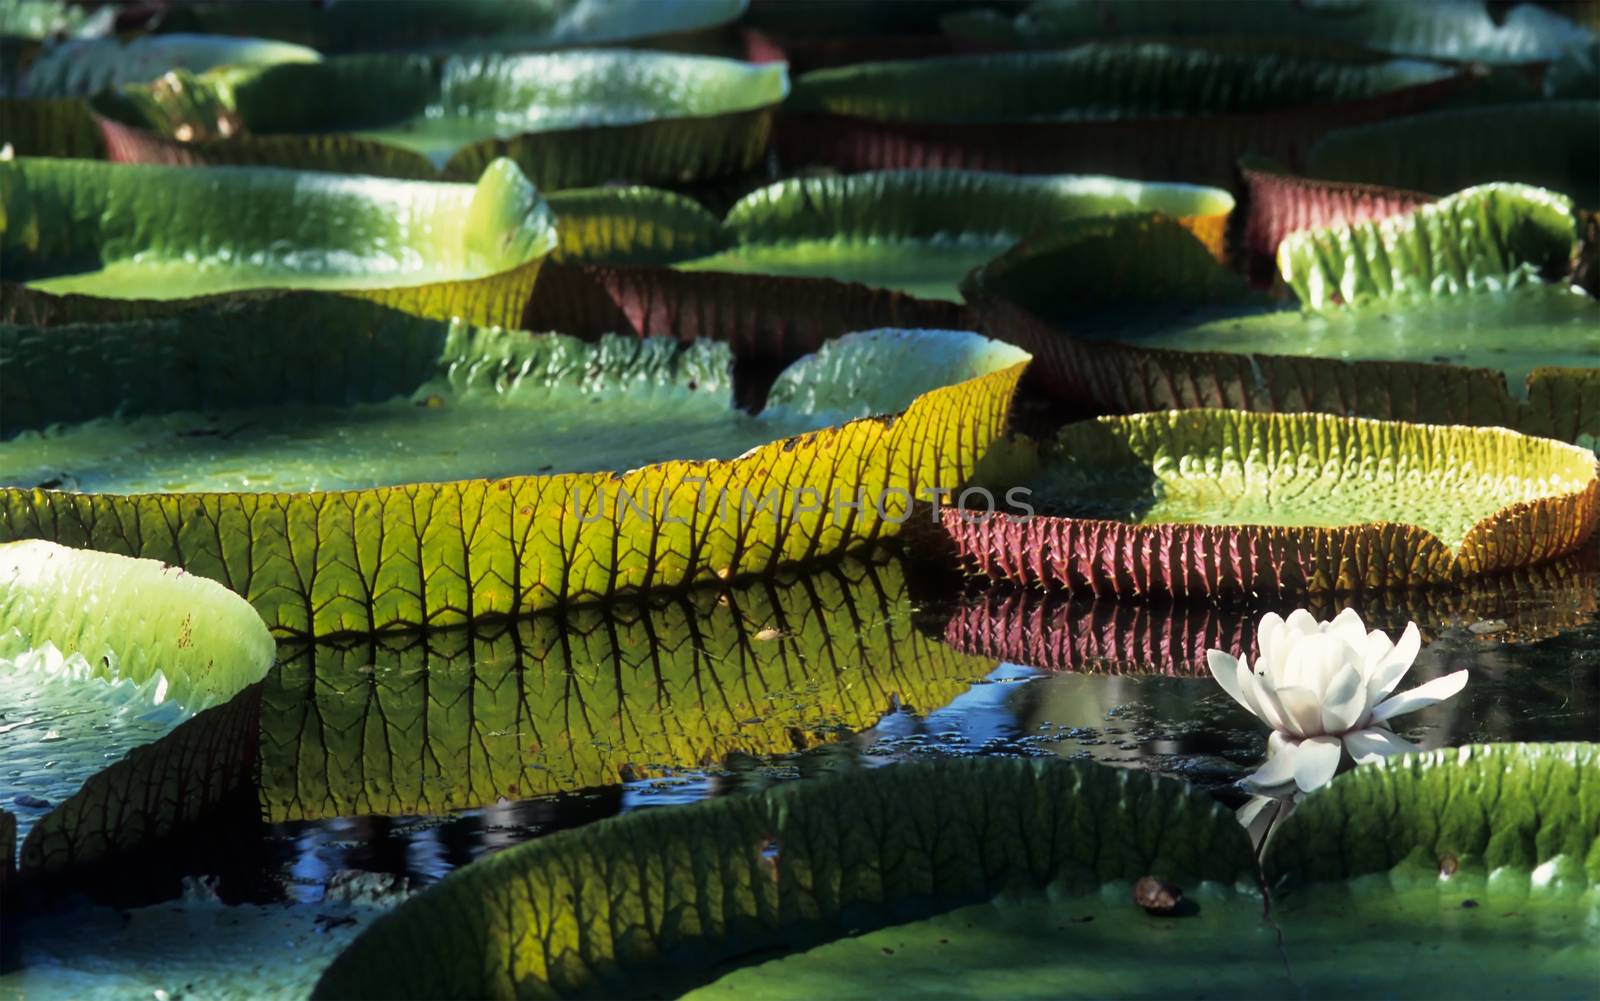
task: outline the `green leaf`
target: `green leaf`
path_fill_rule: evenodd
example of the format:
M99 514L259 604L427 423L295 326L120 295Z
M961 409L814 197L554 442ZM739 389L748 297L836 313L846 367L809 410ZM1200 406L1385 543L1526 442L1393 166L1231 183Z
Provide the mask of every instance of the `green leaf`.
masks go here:
M109 8L96 9L63 0L14 0L0 8L0 36L33 40L42 40L59 35L82 37L105 34L110 30L112 18Z
M1077 217L1160 211L1182 219L1220 255L1225 222L1234 199L1223 190L1186 185L1146 183L1094 176L1021 177L972 171L877 171L844 177L792 179L754 191L732 206L724 222L737 244L723 253L678 265L689 270L827 277L904 291L925 298L958 299L956 284L968 271L1000 254L1037 228Z
M169 699L190 712L223 702L264 675L275 659L275 644L258 616L237 596L215 583L152 560L68 548L38 540L0 544L0 622L8 642L32 650L48 643L68 659L63 669L79 680L126 681L151 689L156 703Z
M135 747L112 765L87 777L82 787L33 825L20 852L20 870L25 878L79 882L105 878L116 864L125 864L177 834L214 820L231 804L250 803L255 794L261 687L256 684L226 703L201 712L153 742ZM105 744L91 747L85 757L105 761Z
M905 569L898 559L876 553L815 572L731 589L701 589L670 601L584 609L502 625L342 643L292 646L267 683L261 733L261 809L270 822L370 814L431 816L494 803L613 784L621 774L640 778L718 763L735 754L783 755L838 733L872 726L894 703L928 709L945 704L994 667L994 660L960 655L914 627Z
M1453 295L1466 291L1501 291L1538 278L1541 271L1564 272L1578 242L1571 201L1567 197L1527 185L1494 184L1473 188L1386 219L1306 230L1287 236L1278 249L1279 272L1300 298L1303 307L1315 310L1336 303L1356 305L1378 300Z
M1441 880L1441 861L1453 855L1460 876L1488 877L1490 888L1553 891L1591 888L1600 880L1600 744L1481 744L1400 756L1344 774L1298 806L1274 833L1264 863L1270 881L1340 879L1402 867L1402 874L1427 883Z
M374 924L324 973L314 996L613 996L693 990L693 997L909 996L1046 997L1149 996L1221 992L1248 998L1382 993L1445 998L1504 984L1538 996L1580 993L1591 979L1596 936L1587 919L1600 827L1593 790L1595 745L1483 745L1407 757L1357 769L1312 795L1286 820L1266 853L1268 871L1293 868L1304 847L1334 879L1371 871L1365 879L1294 886L1264 909L1260 898L1231 886L1255 871L1242 832L1201 796L1177 783L1086 763L982 759L901 765L782 787L762 794L634 814L517 847L459 871ZM1156 872L1185 889L1185 916L1147 915L1133 900L1131 880ZM1455 874L1441 879L1439 850L1455 855Z
M1374 996L1447 999L1502 991L1535 997L1581 997L1593 979L1593 952L1600 943L1582 905L1560 895L1492 896L1464 886L1389 887L1320 886L1274 902L1268 921L1258 898L1205 886L1185 887L1184 899L1194 910L1183 917L1151 916L1133 904L1127 884L1107 886L1101 894L1070 897L1021 894L850 937L724 974L684 997L756 999L848 997L1039 999L1125 997L1156 999L1176 996L1250 998Z
M1592 534L1600 515L1600 482L1589 450L1496 428L1444 427L1305 414L1281 415L1197 409L1108 418L1069 425L1040 452L1038 472L1025 479L1037 517L993 516L945 509L942 521L962 554L988 575L1105 595L1242 593L1259 594L1340 591L1452 581L1534 563L1573 551Z
M62 97L87 97L104 88L154 80L172 69L184 69L197 72L224 65L259 66L288 62L316 62L322 57L312 48L263 39L197 35L169 35L143 37L124 42L114 38L72 40L46 46L29 66L22 79L18 96L37 98Z
M1600 432L1600 306L1583 292L1528 280L1533 271L1563 270L1574 240L1561 196L1513 185L1485 188L1383 221L1302 232L1282 244L1291 275L1314 301L1325 304L1335 287L1371 302L1356 307L1272 310L1242 298L1239 279L1210 260L1196 241L1169 220L1130 219L1070 224L1031 239L970 277L964 288L988 328L1039 357L1039 377L1057 393L1118 412L1220 406L1259 411L1323 411L1389 419L1511 427L1569 441Z
M225 583L250 599L277 630L318 635L464 621L749 573L822 556L902 531L911 501L962 484L1003 427L1026 354L972 334L943 331L876 331L832 342L782 373L758 417L730 408L731 356L726 345L611 337L591 346L566 337L426 321L352 301L301 296L190 310L160 321L37 331L0 328L8 368L47 388L18 402L23 418L46 433L24 433L7 444L0 533L161 557ZM138 344L138 352L107 352L112 343ZM163 379L151 379L150 359L162 359Z
M1159 44L1115 45L1090 44L1059 52L1011 53L862 64L808 73L798 79L777 139L779 156L786 164L824 164L850 171L897 167L989 169L1020 173L1077 172L1233 186L1239 157L1253 152L1297 164L1310 144L1332 129L1428 108L1469 85L1468 79L1444 67L1406 60L1366 65L1326 62L1262 52L1221 53Z
M355 56L250 69L228 69L121 90L96 102L124 143L123 157L149 162L247 163L418 176L435 169L454 179L474 179L496 157L510 157L543 189L578 187L624 179L648 183L674 183L744 171L756 165L765 151L773 110L789 92L785 67L664 53L595 50L549 54L460 56L437 59L413 55ZM213 126L219 111L236 124L219 136Z
M618 0L598 5L588 0L521 0L512 4L494 0L410 0L402 10L383 10L365 5L238 4L226 2L188 3L165 13L161 29L226 34L248 34L292 40L331 52L400 49L437 52L520 51L560 47L609 44L700 30L737 19L744 9L747 0Z
M646 811L540 839L460 870L373 924L325 973L314 996L549 996L669 993L707 981L720 963L735 962L755 951L820 941L974 903L1011 888L1086 889L1159 871L1175 878L1235 883L1254 871L1248 841L1226 810L1182 785L1140 773L1051 760L930 761L854 773L681 808Z
M732 241L723 223L693 199L655 188L634 186L574 189L552 193L547 199L556 217L561 243L552 260L559 263L603 263L619 265L667 264L718 252Z
M17 99L0 95L0 146L9 144L15 156L47 156L97 159L104 155L105 143L84 101L74 98L46 99Z
M7 771L0 779L0 797L10 806L21 792L33 799L21 812L21 832L27 834L42 800L46 808L76 793L80 784L118 754L163 736L188 714L225 702L265 676L275 659L276 647L263 622L244 600L219 585L155 561L62 547L45 541L0 543L0 706L7 718ZM63 820L58 809L42 822L55 825ZM112 815L94 812L96 822ZM81 816L68 826L83 827Z
M1539 63L1555 59L1569 46L1584 42L1592 35L1560 15L1533 4L1517 4L1500 18L1493 17L1483 2L1429 3L1358 2L1321 5L1282 0L1213 0L1202 5L1175 0L1039 0L1009 20L990 11L953 14L942 21L948 33L1016 46L1054 48L1113 37L1180 38L1191 45L1254 38L1281 48L1287 44L1346 45L1393 55L1499 64Z
M1569 195L1582 206L1600 206L1600 183L1590 165L1600 159L1600 99L1503 104L1443 110L1332 132L1310 149L1304 173L1312 177L1379 184L1441 194L1491 182L1519 182L1541 186ZM1516 136L1516 142L1483 142L1485 136Z
M1370 65L1318 62L1289 57L1233 55L1155 43L1138 44L1090 44L1062 52L998 54L867 64L809 72L796 80L791 105L796 112L827 112L879 120L954 123L994 121L1025 122L1116 121L1213 114L1239 114L1372 97L1403 88L1438 82L1451 76L1450 69L1405 59ZM937 86L935 81L964 80L963 86Z
M21 159L0 164L0 266L9 278L46 291L89 294L110 298L178 298L243 289L308 288L345 290L427 316L460 315L475 322L516 325L542 261L558 242L547 206L512 162L501 160L489 165L476 185L405 182L266 169L237 168L208 171L50 159Z

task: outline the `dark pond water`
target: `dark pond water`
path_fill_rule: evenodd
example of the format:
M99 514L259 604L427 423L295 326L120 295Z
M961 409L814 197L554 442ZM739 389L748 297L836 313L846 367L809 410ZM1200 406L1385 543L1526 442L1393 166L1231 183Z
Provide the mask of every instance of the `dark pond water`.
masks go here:
M123 909L182 897L185 907L303 904L308 928L323 933L328 908L348 904L351 886L375 888L376 907L489 853L619 813L744 792L832 770L866 768L925 755L1059 755L1152 770L1205 786L1232 806L1245 798L1234 783L1260 763L1267 730L1223 693L1202 666L1208 646L1248 653L1255 620L1273 606L1143 605L1070 600L945 577L886 553L789 579L624 608L462 631L339 644L286 644L268 681L208 715L238 721L258 737L239 764L240 782L206 811L202 824L112 871L94 870L71 889ZM1457 588L1353 599L1371 626L1397 631L1414 619L1425 634L1425 646L1404 687L1465 667L1472 681L1460 697L1398 720L1397 730L1428 748L1480 741L1593 739L1600 724L1600 557L1594 548L1559 564ZM88 776L65 774L39 737L77 724L11 698L0 723L46 750L7 767L0 795L61 799ZM160 739L173 748L195 742L204 714ZM1312 611L1330 618L1343 602L1321 598ZM105 737L100 759L120 756L122 745ZM27 826L49 810L16 808Z

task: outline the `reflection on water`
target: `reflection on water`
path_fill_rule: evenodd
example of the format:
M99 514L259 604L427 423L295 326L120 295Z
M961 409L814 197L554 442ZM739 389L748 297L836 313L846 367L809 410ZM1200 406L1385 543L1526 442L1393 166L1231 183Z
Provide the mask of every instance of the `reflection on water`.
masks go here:
M257 801L266 822L232 832L208 831L230 849L180 858L178 867L214 875L223 900L319 902L357 873L386 874L399 885L422 886L486 854L618 813L741 793L831 770L866 767L928 754L1060 755L1158 771L1212 789L1234 806L1243 799L1234 782L1260 764L1267 731L1196 667L1207 645L1248 650L1261 607L1103 605L1002 590L915 605L906 578L936 590L893 557L877 556L804 577L694 595L660 604L539 619L485 630L290 650L262 691ZM1600 722L1600 621L1592 550L1579 561L1459 589L1364 597L1354 602L1372 625L1395 630L1414 617L1429 638L1404 688L1467 667L1473 679L1461 696L1399 719L1397 731L1429 748L1481 741L1592 739ZM1343 605L1325 601L1315 612L1329 618Z

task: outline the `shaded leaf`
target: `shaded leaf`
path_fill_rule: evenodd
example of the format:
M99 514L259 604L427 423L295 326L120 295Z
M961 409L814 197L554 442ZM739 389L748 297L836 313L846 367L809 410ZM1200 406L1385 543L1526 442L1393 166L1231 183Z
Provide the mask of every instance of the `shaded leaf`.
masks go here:
M1560 56L1568 46L1585 42L1591 35L1558 14L1534 4L1516 4L1502 17L1494 16L1482 1L1430 4L1367 2L1348 4L1311 4L1286 0L1215 0L1202 4L1169 0L1039 0L1012 18L989 12L954 14L943 20L946 31L1016 46L1051 48L1112 37L1179 37L1190 44L1252 37L1280 47L1292 44L1338 44L1399 56L1509 64L1545 62Z
M414 55L355 56L253 69L230 68L123 89L98 100L114 158L136 162L187 164L258 164L420 177L437 170L454 179L475 179L495 157L512 158L541 189L579 187L623 179L649 183L675 183L747 170L757 164L766 148L773 109L789 91L782 65L757 66L724 59L649 52L596 50L550 54L461 56L437 59ZM235 123L220 136L211 127L220 113Z
M616 0L602 5L589 0L520 0L511 4L496 0L410 0L402 11L378 9L364 5L239 4L226 2L189 2L166 13L161 30L196 31L224 34L253 34L286 39L332 52L402 49L446 52L492 50L520 51L567 46L609 44L712 27L739 17L746 0Z
M1095 45L1060 52L989 55L866 64L808 73L798 79L777 137L780 156L788 164L820 163L851 171L887 168L966 168L1028 173L1077 172L1231 186L1239 156L1253 151L1297 166L1307 146L1328 130L1428 108L1467 83L1445 68L1406 60L1361 66L1257 54L1227 54L1162 45Z
M710 979L718 966L760 950L826 940L987 899L1007 887L1083 887L1163 870L1180 879L1241 880L1253 870L1247 839L1225 810L1178 783L1082 763L983 759L910 764L823 779L679 809L640 812L517 847L454 874L376 923L326 970L315 992L320 997L425 995L556 996L672 992Z
M1584 207L1600 206L1600 184L1591 165L1600 159L1600 99L1505 104L1451 109L1404 117L1331 133L1310 149L1303 171L1309 176L1333 180L1371 183L1442 194L1489 182L1519 182L1546 187L1570 196ZM1485 142L1486 136L1516 136L1515 142Z

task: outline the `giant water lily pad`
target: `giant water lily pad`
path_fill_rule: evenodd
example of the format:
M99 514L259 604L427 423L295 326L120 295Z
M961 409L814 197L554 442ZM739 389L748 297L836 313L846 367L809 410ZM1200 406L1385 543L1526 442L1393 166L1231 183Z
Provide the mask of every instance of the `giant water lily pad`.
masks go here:
M113 299L171 299L259 288L308 288L346 291L427 316L462 316L474 322L515 325L543 260L558 242L548 209L516 165L503 159L490 165L476 185L409 182L262 168L230 168L204 172L165 167L118 165L78 160L20 159L0 164L0 264L9 279L52 293L77 293Z
M723 344L611 338L589 345L570 338L423 320L357 300L304 295L191 310L163 320L39 330L4 328L8 378L38 390L7 408L18 434L1 444L3 533L168 558L245 594L277 630L324 635L410 624L440 625L771 569L899 532L912 500L964 482L1003 427L1026 354L970 333L878 330L835 341L780 374L757 417L730 407L731 352ZM154 358L168 378L149 378Z
M899 290L925 298L958 299L957 283L969 270L999 255L1036 228L1079 216L1158 211L1181 219L1220 257L1226 220L1233 207L1233 198L1220 189L1085 176L1015 177L978 171L877 171L841 177L793 179L755 191L734 205L723 221L735 245L724 252L677 265L690 270L824 277Z
M1213 410L1187 410L1107 418L1067 426L1040 450L1035 471L1022 477L1038 516L944 511L943 523L963 554L988 575L1100 594L1192 594L1333 591L1448 581L1529 564L1570 552L1590 536L1600 515L1600 484L1592 451L1494 428L1440 427L1309 414L1275 415Z
M621 179L668 184L741 171L756 164L765 151L773 110L789 91L782 65L760 66L716 58L644 52L595 50L548 54L460 56L438 59L406 55L343 57L316 63L222 70L127 88L100 101L113 158L146 162L268 164L415 177L475 178L495 156L512 158L543 189L575 187Z
M1600 205L1600 182L1591 166L1600 158L1600 99L1497 104L1435 111L1332 132L1312 147L1306 158L1305 173L1317 178L1387 185L1439 194L1496 181L1515 181L1543 186L1567 194L1585 208ZM1487 135L1516 135L1516 142L1483 142Z
M1157 37L1226 44L1245 38L1280 46L1288 42L1311 48L1340 45L1399 56L1509 64L1548 62L1592 38L1591 34L1560 15L1535 4L1518 4L1497 17L1481 2L1430 4L1371 2L1337 5L1306 4L1288 0L1230 0L1198 4L1173 0L1038 0L1011 18L987 9L952 14L943 21L946 30L961 36L1010 46L1052 48L1110 37Z
M438 52L515 51L607 44L701 30L738 18L747 0L613 0L603 4L588 0L410 0L404 8L386 10L364 5L241 4L209 1L182 4L164 12L160 26L163 31L196 31L281 38L331 52L407 49Z
M1279 247L1279 274L1300 293L1302 309L1281 309L1248 297L1235 277L1212 262L1194 239L1171 221L1144 219L1083 220L1040 235L975 273L963 287L991 330L1026 347L1041 359L1040 376L1057 394L1108 409L1135 411L1172 407L1223 406L1262 411L1320 410L1381 418L1507 426L1571 441L1600 432L1600 305L1581 291L1539 278L1564 273L1577 241L1570 203L1554 193L1519 185L1488 185L1381 219L1299 232Z
M1266 869L1338 882L1278 887L1269 911L1255 892L1249 839L1217 806L1183 784L1079 762L996 760L922 763L843 775L740 798L634 815L524 845L462 870L373 924L323 975L315 996L592 996L704 988L694 996L854 996L886 991L913 996L1039 996L1168 993L1178 985L1265 997L1404 985L1424 993L1474 991L1502 981L1520 991L1563 993L1586 981L1595 933L1583 926L1600 821L1593 806L1594 744L1484 746L1398 759L1345 776L1311 797L1266 851ZM1396 935L1409 956L1421 941L1453 958L1424 977L1350 965L1349 948L1382 948ZM1132 900L1132 881L1157 872L1188 889L1187 918L1146 915ZM1387 827L1395 810L1410 812L1376 850L1362 851L1370 832ZM1383 871L1408 854L1429 856L1431 871L1403 866ZM1494 920L1461 916L1482 898ZM1528 956L1541 957L1536 981L1529 980ZM1502 771L1526 780L1494 788ZM1208 969L1204 982L1187 983L1197 965ZM1322 865L1309 873L1299 864L1308 854ZM1461 863L1439 874L1444 856Z
M9 144L15 155L100 158L104 153L104 140L84 98L106 87L153 80L172 69L202 70L224 64L259 65L285 61L316 61L321 55L306 47L265 40L214 36L173 35L122 42L113 38L73 39L45 47L40 53L5 60L0 73L11 75L10 79L0 78L0 145Z
M0 707L7 719L7 772L0 779L0 792L8 805L22 797L21 832L26 833L42 811L57 803L114 756L162 736L193 712L224 702L263 677L275 660L275 645L260 617L241 599L216 583L152 561L68 548L32 539L0 545Z
M29 63L17 84L17 97L87 97L104 88L151 81L176 68L200 72L219 66L264 66L284 62L316 62L322 58L316 50L299 45L265 39L179 34L137 38L125 42L115 38L74 39L47 46Z
M826 163L849 171L894 167L954 167L1027 172L1068 171L1230 185L1238 156L1251 150L1295 163L1308 143L1332 128L1429 106L1460 83L1451 70L1432 64L1404 60L1364 65L1214 52L1150 43L1137 45L1091 44L1065 51L969 56L866 64L812 72L799 78L778 135L780 154L787 163Z

